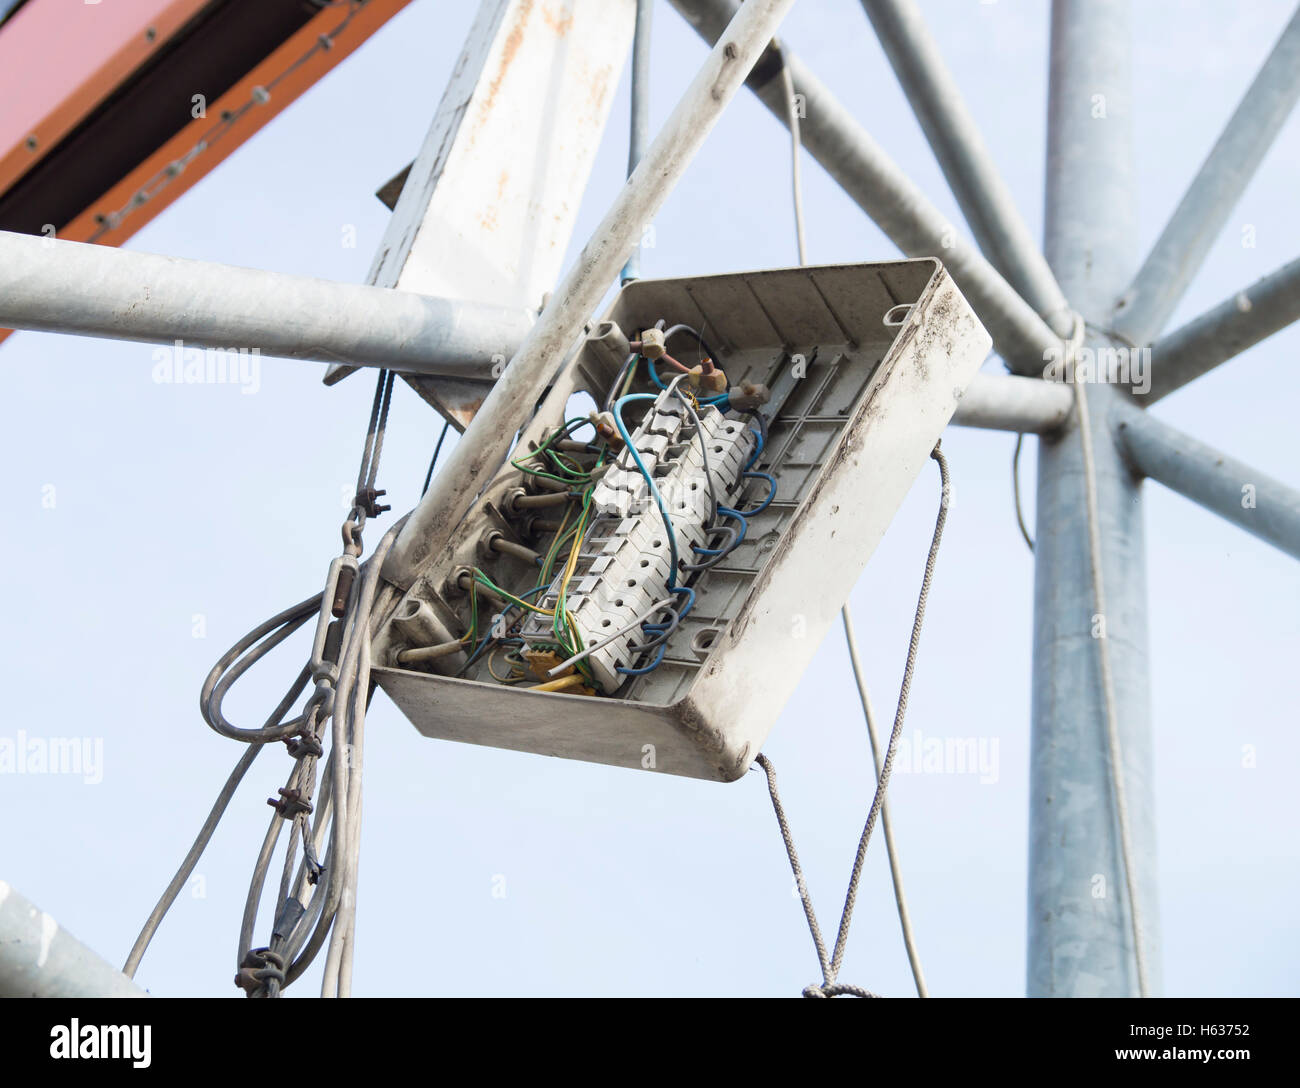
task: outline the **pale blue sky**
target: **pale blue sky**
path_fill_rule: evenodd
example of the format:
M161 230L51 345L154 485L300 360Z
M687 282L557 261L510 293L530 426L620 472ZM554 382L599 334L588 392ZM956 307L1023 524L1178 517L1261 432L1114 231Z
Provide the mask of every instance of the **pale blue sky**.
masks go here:
M0 777L0 874L106 957L120 963L240 752L202 725L198 689L213 660L254 623L316 590L337 547L344 489L354 478L373 382L363 375L326 390L319 365L266 359L259 388L155 385L149 346L21 333L0 347L8 412L0 449L11 474L3 631L4 735L103 738L103 782L35 775ZM761 775L721 785L426 740L380 694L369 717L356 994L795 994L818 973ZM1290 559L1155 485L1146 486L1163 977L1170 995L1297 994L1297 638L1300 571ZM1015 527L1010 488L1011 435L952 429L945 438L955 493L908 715L926 737L976 737L998 746L997 782L971 775L901 774L890 792L921 957L935 995L1016 995L1024 988L1031 559ZM130 242L129 248L360 282L388 215L371 193L417 150L474 6L416 0L356 54ZM1142 251L1148 247L1289 15L1289 1L1135 3L1135 94ZM657 246L643 255L649 277L793 264L786 136L764 108L742 91L655 222ZM841 636L830 635L769 742L823 929L833 930L870 791L868 750ZM1026 221L1041 229L1048 4L1023 0L929 0L928 19ZM158 994L229 995L248 875L288 758L264 753L143 963L139 979ZM783 35L956 224L960 216L856 0L799 0ZM1291 328L1157 407L1158 415L1294 486L1298 329ZM1174 317L1178 324L1296 256L1300 118L1291 118ZM927 469L856 588L853 601L878 715L891 717L938 490ZM872 846L842 979L894 996L912 992L879 839ZM810 257L814 262L888 260L898 252L811 161L804 171ZM441 421L399 385L379 477L398 511L415 500ZM666 117L705 47L662 3L655 22L653 122ZM626 78L582 208L574 253L621 185L626 153ZM230 701L243 720L266 715L299 665L297 652L270 659ZM1023 468L1032 504L1033 442ZM295 990L315 993L319 967Z

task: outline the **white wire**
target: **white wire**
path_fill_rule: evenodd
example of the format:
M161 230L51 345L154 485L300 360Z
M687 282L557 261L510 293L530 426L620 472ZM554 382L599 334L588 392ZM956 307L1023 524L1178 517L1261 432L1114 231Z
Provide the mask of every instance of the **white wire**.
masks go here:
M887 801L882 801L881 819L902 935L918 994L922 999L929 996L917 949L903 886L893 835L892 822ZM782 77L787 105L787 119L792 141L792 186L797 245L800 266L808 264L802 201L800 167L801 132L793 82L788 65L782 64ZM871 747L877 783L880 777L879 747L867 687L857 649L850 608L847 600L840 610L852 667L861 702Z
M1108 637L1097 639L1106 721L1110 777L1116 810L1124 875L1130 908L1130 919L1140 997L1149 997L1147 972L1140 911L1133 861L1122 752L1110 659ZM1106 615L1095 462L1086 392L1082 383L1074 381L1074 391L1083 458L1089 547L1089 561L1095 613L1104 619ZM1083 331L1083 321L1076 315L1076 326L1070 347L1074 351Z
M900 866L894 840L888 798L882 800L881 814L882 826L900 923L912 973L919 997L926 998L929 994L916 946L909 912L904 894ZM850 611L846 604L841 611L846 641L865 719L877 781L881 773L879 742L868 692L864 679Z
M670 597L656 602L614 633L588 647L547 671L547 676L554 678L565 669L584 659L632 631L660 610L672 604L674 599Z

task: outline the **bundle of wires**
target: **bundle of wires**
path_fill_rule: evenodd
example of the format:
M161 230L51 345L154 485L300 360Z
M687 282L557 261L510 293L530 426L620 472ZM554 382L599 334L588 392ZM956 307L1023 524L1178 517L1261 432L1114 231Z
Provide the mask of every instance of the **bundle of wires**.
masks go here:
M463 640L475 647L457 675L463 675L486 651L490 656L502 643L524 644L512 631L523 615L516 616L504 636L492 630L480 638L473 589L480 585L508 605L500 620L513 611L550 617L552 642L562 658L581 653L583 646L581 634L567 606L567 593L575 573L592 512L593 474L609 454L605 443L589 443L586 450L595 454L595 462L587 468L556 446L590 421L580 417L568 420L530 452L512 458L510 464L524 474L567 485L571 497L560 526L541 561L538 583L518 596L504 589L476 567L472 572L471 626ZM547 608L529 600L556 585L556 602ZM592 684L596 684L588 666L582 661L575 667ZM488 673L501 682L516 682L524 677L502 678L494 673L489 656ZM553 573L562 554L564 558L557 584Z
M671 516L653 477L640 457L621 414L626 404L659 400L656 394L625 394L614 401L613 420L661 515L670 548L670 568L667 586L671 593L683 595L684 602L666 623L644 622L641 627L648 637L646 641L629 645L629 650L638 656L657 650L655 658L637 668L617 667L617 672L630 677L645 675L662 664L668 639L694 604L695 594L691 588L678 585L679 572L686 572L688 579L719 565L745 538L747 519L765 510L776 496L776 481L770 474L751 471L766 445L766 425L760 413L751 413L758 421L755 450L744 466L741 479L762 479L768 483L768 494L760 505L746 512L720 505L710 465L706 434L696 406L713 405L722 411L727 394L697 402L689 392L678 390L687 374L680 374L667 386L658 378L652 362L646 360L652 381L665 391L678 397L692 421L700 446L705 475L711 498L711 516L705 530L709 535L720 538L711 548L693 544L692 551L704 557L700 562L686 563L680 555ZM684 326L674 326L665 336L679 329L695 332ZM701 337L701 346L708 350Z

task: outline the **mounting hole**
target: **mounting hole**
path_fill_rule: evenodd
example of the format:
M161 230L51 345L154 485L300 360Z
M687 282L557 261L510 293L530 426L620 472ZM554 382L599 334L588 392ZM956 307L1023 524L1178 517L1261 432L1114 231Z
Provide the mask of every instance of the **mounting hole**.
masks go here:
M664 541L657 539L652 541L652 547L657 548L662 547Z
M646 559L641 559L639 563L640 567L644 568L649 566L649 561Z
M899 327L905 323L912 309L912 304L899 304L889 309L882 318L882 323L887 327Z
M720 632L718 628L706 628L696 632L691 641L691 648L701 658L706 657L714 645Z
M614 603L616 607L621 607L625 604L622 598L617 598Z
M607 627L611 625L611 620L607 618L601 621L601 627Z
M626 583L628 587L633 588L637 585L636 579L628 579Z

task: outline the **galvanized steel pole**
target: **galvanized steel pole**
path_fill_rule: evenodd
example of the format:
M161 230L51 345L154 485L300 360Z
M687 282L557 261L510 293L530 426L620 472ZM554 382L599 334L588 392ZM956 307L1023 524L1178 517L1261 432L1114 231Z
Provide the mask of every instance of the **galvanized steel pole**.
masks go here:
M976 428L1039 434L1054 432L1066 424L1073 410L1073 398L1068 387L1059 383L1012 375L1000 376L978 373L962 394L952 419L952 424Z
M644 154L650 138L649 83L654 0L636 0L636 12L631 74L630 94L631 102L629 135L628 177L632 175ZM640 248L639 243L633 250L622 270L621 279L623 283L639 278L641 273Z
M1117 404L1111 420L1117 437L1136 470L1300 560L1300 492L1182 432L1133 405Z
M1146 956L1151 992L1159 992L1149 714L1145 566L1140 482L1125 463L1110 432L1110 407L1121 394L1111 385L1086 387L1097 472L1097 499L1108 615L1095 615L1089 565L1089 533L1082 450L1077 420L1058 437L1041 440L1038 474L1031 760L1027 983L1029 996L1133 996L1139 989L1108 754L1106 714L1097 639L1104 637L1109 648ZM1046 226L1047 258L1064 292L1083 317L1101 325L1132 272L1136 232L1129 88L1130 37L1127 0L1055 0L1052 12ZM1083 347L1102 346L1094 334Z
M1152 387L1143 401L1150 403L1167 395L1290 324L1300 319L1300 258L1252 284L1210 310L1156 341L1151 348Z
M1129 288L1117 301L1111 327L1139 345L1149 343L1163 327L1219 234L1250 179L1300 97L1300 12L1298 8L1233 114Z
M796 94L803 96L805 109L799 125L803 147L906 255L914 257L932 256L941 260L992 336L995 349L1016 373L1041 374L1044 353L1059 341L1057 335L978 250L957 235L956 230L820 80L786 48L771 49L758 61L748 85L782 124L788 125L788 103L780 74L782 58L789 69ZM737 6L736 0L672 0L673 5L706 41L713 41Z
M862 0L865 11L971 229L979 245L992 264L1060 336L1069 335L1069 306L1039 247L1022 218L979 133L979 129L928 30L915 0Z
M188 347L235 351L247 348L271 356L392 368L410 373L487 377L496 359L509 358L533 323L525 310L239 267L0 231L0 328L25 329L169 345L180 339Z

